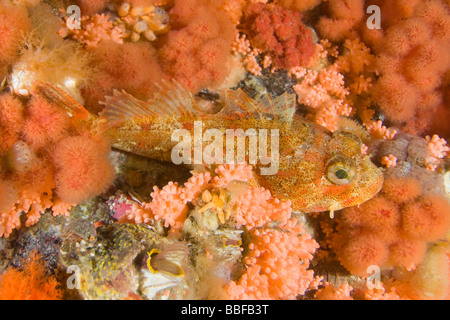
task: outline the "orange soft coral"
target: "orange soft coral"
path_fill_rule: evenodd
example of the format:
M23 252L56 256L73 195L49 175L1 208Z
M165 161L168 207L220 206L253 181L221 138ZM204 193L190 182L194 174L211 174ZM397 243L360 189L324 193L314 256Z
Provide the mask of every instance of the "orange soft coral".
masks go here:
M27 112L24 125L23 124L22 134L25 141L33 148L38 149L49 143L56 141L61 138L69 126L69 118L64 112L64 111L38 98L33 97L28 105Z
M4 94L0 96L0 155L3 155L18 141L20 129L23 123L23 112L24 108L21 102L10 94Z
M113 179L113 170L108 158L109 145L103 137L93 136L82 128L81 124L75 121L50 100L33 94L26 109L22 103L11 96L5 94L0 97L2 109L0 113L0 127L8 130L11 137L10 145L6 145L4 140L0 139L5 150L0 151L2 169L0 180L2 196L5 200L1 202L0 215L0 236L8 237L13 231L21 226L21 217L26 217L25 226L29 227L37 222L45 211L55 206L54 215L67 215L71 206L103 191Z
M317 27L321 36L332 41L341 41L347 38L354 38L356 35L355 30L358 26L364 16L364 1L360 0L337 0L327 2L329 15L320 17Z
M103 9L108 1L106 0L79 0L77 1L81 9L82 14L85 15L92 15L99 12L102 8Z
M24 109L23 105L20 100L8 93L5 93L0 96L0 122L2 126L6 129L11 130L14 132L18 132L18 128L22 125L23 119L23 113Z
M0 300L57 300L61 299L63 294L58 282L54 276L50 276L46 274L45 266L42 263L42 258L37 254L33 254L24 264L23 270L19 270L11 267L3 274L0 277Z
M352 237L343 247L339 256L340 261L343 266L353 274L359 275L363 276L367 274L367 268L372 265L376 265L380 266L385 264L387 262L389 255L389 251L387 245L378 237L372 234L363 233L361 235Z
M402 230L408 237L423 239L429 241L435 241L445 236L450 227L450 204L444 195L424 195L416 201L405 206L402 211Z
M0 212L4 212L11 208L14 204L16 200L17 196L17 192L16 191L11 184L6 181L4 181L0 180Z
M159 56L163 69L167 75L187 86L191 91L196 92L202 88L220 85L225 79L228 73L227 63L231 55L231 48L235 35L235 27L226 12L217 7L213 1L207 0L176 0L170 12L171 24L174 28L166 36L165 44L159 51Z
M444 76L450 67L450 62L448 45L450 34L450 6L443 1L438 0L408 3L399 1L380 1L374 1L380 6L383 13L382 25L385 32L385 37L381 37L373 44L373 48L378 55L377 63L381 78L374 86L373 95L375 101L393 124L410 133L416 134L430 131L438 121L435 113L442 102L442 91L441 86L444 80Z
M359 206L359 208L353 208L352 210L344 211L342 217L344 219L347 221L354 221L357 219L358 223L352 225L357 225L370 226L374 229L382 229L397 226L400 221L400 215L399 211L397 207L394 203L387 199L383 197L375 197L372 201L368 201ZM351 217L356 214L357 218L353 218Z
M55 150L53 154L54 163L56 168L55 180L56 186L56 192L63 202L74 204L105 191L112 181L114 173L113 169L108 160L108 146L101 141L96 141L94 138L82 136L74 136L63 139L55 146Z
M25 34L31 30L31 21L29 20L27 11L25 8L18 6L14 6L3 0L0 6L0 63L3 64L8 64L16 60L20 42Z
M379 195L357 207L347 208L343 210L339 219L338 232L334 234L328 232L338 258L344 266L352 273L363 276L366 268L372 264L376 264L381 268L403 267L411 270L417 267L424 258L428 244L444 237L450 227L450 204L444 195L436 194L423 194L423 189L419 180L406 176L402 177L390 176L386 178L385 183ZM370 248L366 250L362 249L370 242Z
M450 34L450 5L443 0L426 1L346 0L336 0L325 3L325 15L321 15L316 26L320 36L335 42L343 43L343 47L352 51L348 44L364 41L376 55L371 57L366 52L362 52L348 61L339 57L338 62L341 66L341 71L346 77L346 83L353 93L369 93L369 100L380 107L392 124L406 132L416 134L432 132L441 127L438 114L443 114L443 93L445 74L450 68L448 46ZM371 5L379 6L381 11L381 28L371 29L367 27L365 9ZM351 75L354 61L360 70L364 60L372 64L367 66L371 72L376 72L376 77L367 73ZM370 118L364 117L363 121L367 122ZM445 129L440 131L447 133ZM369 57L368 61L364 56Z
M287 9L301 12L310 10L320 4L321 0L306 0L308 1L302 0L276 0L275 3Z
M425 256L426 251L427 247L427 242L420 240L405 238L401 238L389 247L389 254L390 264L397 266L403 267L407 269L414 269L422 261Z
M392 74L386 74L379 79L377 84L374 88L374 94L378 97L377 101L385 113L388 118L400 123L409 119L413 111L419 100L419 94L412 84L407 81L404 76L394 73Z
M114 89L122 89L139 98L145 100L149 98L149 94L156 88L154 84L160 82L163 75L156 56L156 52L152 45L148 43L125 43L121 45L111 41L102 41L97 47L88 49L93 57L92 63L97 69L97 73L93 78L82 90L82 95L86 102L85 105L88 110L95 113L101 111L103 107L99 103L107 95L111 95Z
M417 179L409 177L389 177L384 180L384 182L382 190L382 194L387 195L396 202L400 204L406 203L411 201L417 197L422 194L422 188L421 184Z

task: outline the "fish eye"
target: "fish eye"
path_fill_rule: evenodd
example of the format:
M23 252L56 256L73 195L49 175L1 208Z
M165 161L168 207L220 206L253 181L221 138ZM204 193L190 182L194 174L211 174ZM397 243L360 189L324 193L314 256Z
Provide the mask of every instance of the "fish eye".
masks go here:
M348 173L347 171L343 169L340 169L336 171L335 174L337 178L342 180L343 179L347 179L348 177Z
M337 155L328 161L326 169L326 176L328 180L337 185L344 185L349 183L353 181L356 175L356 166L353 160L343 155Z

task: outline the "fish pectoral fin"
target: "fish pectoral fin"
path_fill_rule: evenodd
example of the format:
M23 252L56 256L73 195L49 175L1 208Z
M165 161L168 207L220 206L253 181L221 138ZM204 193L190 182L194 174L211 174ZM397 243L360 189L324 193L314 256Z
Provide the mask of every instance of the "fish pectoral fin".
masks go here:
M52 105L55 105L64 110L73 118L79 120L87 120L92 114L88 111L80 104L72 98L72 97L59 87L53 84L45 82L39 81L35 81L31 89L31 94L36 96L42 99Z

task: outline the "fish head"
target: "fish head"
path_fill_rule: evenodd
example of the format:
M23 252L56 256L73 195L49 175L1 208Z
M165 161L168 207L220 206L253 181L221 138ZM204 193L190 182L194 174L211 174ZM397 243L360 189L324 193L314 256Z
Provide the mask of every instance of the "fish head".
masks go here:
M293 211L299 211L305 213L327 211L333 212L348 207L358 205L370 199L378 193L383 183L383 171L372 163L369 157L362 151L363 143L360 137L350 130L340 130L333 133L322 127L309 123L301 128L307 128L306 132L301 135L305 138L289 146L289 142L283 143L293 151L288 155L280 156L280 168L278 173L272 176L263 176L258 179L261 185L269 189L273 195L281 200L291 200Z
M374 165L368 156L362 150L363 144L361 138L356 134L347 130L341 130L333 133L323 146L320 170L321 177L313 182L311 186L311 196L307 197L307 201L298 201L303 204L302 211L309 212L331 211L332 212L348 207L358 205L370 199L378 193L382 186L384 181L382 169Z

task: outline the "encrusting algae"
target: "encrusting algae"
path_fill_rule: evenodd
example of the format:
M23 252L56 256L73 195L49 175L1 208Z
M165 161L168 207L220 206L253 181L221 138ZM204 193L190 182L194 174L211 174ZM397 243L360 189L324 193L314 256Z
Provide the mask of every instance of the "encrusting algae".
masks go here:
M448 41L450 33L450 8L447 0L396 1L378 0L289 1L277 0L178 0L24 1L0 0L0 247L0 297L7 299L130 299L135 300L214 299L448 299L450 216L448 158L449 76ZM382 19L367 14L369 6L381 9ZM371 271L380 272L374 288L370 282ZM28 291L10 289L27 285Z

